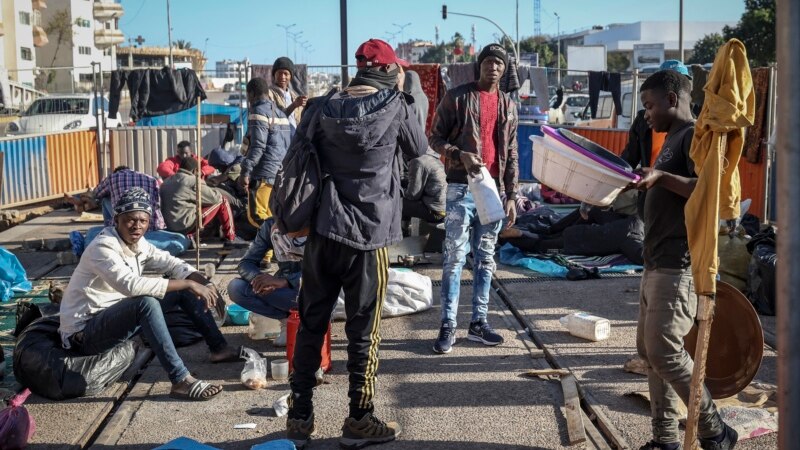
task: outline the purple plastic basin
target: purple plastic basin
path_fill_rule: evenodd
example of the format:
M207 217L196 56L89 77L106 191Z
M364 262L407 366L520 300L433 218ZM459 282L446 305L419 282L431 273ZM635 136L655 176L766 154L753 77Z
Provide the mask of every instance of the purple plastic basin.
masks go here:
M541 128L544 134L552 138L571 149L585 156L606 168L610 170L634 181L638 181L640 177L631 172L629 165L627 169L592 151L588 150L582 146L565 137L557 130L551 127L543 125ZM584 138L583 139L587 142L595 146L595 150L603 148ZM606 150L602 149L607 152L624 163L625 162ZM578 136L573 133L573 135Z

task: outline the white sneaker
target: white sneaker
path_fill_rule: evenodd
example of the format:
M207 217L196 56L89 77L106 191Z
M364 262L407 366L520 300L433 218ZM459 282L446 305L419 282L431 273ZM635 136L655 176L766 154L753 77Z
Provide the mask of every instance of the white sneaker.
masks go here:
M287 330L287 319L281 319L280 322L280 333L278 337L274 340L273 345L277 347L285 347L286 345L287 338L286 334Z

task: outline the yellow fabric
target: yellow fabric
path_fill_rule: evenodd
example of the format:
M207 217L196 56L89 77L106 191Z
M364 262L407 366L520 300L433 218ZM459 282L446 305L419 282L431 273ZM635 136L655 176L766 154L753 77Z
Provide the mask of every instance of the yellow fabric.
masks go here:
M696 294L710 295L716 293L716 276L718 268L717 239L720 219L733 219L739 217L740 187L738 165L744 142L744 128L753 125L755 106L755 97L750 69L744 45L739 40L731 39L719 49L704 89L705 101L696 124L690 152L698 178L697 184L685 207L686 226Z
M272 213L269 207L269 200L273 186L267 183L261 183L257 189L254 201L250 201L250 206L254 204L255 208L248 208L248 221L257 229L264 220L272 216Z

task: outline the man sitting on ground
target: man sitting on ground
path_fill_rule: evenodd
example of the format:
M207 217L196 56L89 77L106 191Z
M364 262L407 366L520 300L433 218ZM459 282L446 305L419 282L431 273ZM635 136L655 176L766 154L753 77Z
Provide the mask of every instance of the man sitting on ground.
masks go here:
M439 223L445 218L446 191L447 187L446 176L443 164L436 153L429 148L427 154L411 160L408 164L408 183L404 191L402 216L404 221L414 217L430 222Z
M101 203L105 226L115 226L113 207L127 190L134 188L140 188L147 192L153 214L149 227L149 231L163 230L166 226L161 211L158 180L149 175L132 170L125 166L119 166L94 189L94 198Z
M180 167L180 162L184 159L188 158L192 159L196 159L191 146L191 143L187 141L182 141L178 143L175 156L167 159L158 165L157 170L158 175L164 180L165 180L177 173ZM213 174L215 170L208 162L206 159L201 157L201 165L202 177L205 178Z
M184 158L180 164L180 168L176 174L165 181L161 187L161 194L165 200L162 206L163 213L168 229L175 232L185 234L191 238L197 227L197 196L196 192L197 180L197 160L193 158ZM217 219L224 239L230 242L240 242L235 233L234 217L227 199L218 192L208 186L201 180L200 192L202 211L202 227L206 227Z
M228 286L229 296L233 302L256 314L275 319L281 321L281 335L273 342L277 346L286 346L286 321L290 310L298 307L297 298L299 291L302 268L300 257L296 255L293 261L285 261L285 257L281 256L281 252L277 252L279 269L275 276L261 271L260 265L269 251L273 249L272 233L278 233L276 239L288 239L294 243L293 248L304 248L305 238L287 238L279 234L274 226L274 219L269 218L262 224L256 237L245 255L238 264L238 272L241 278L233 279Z
M216 325L210 310L217 308L219 293L214 285L187 263L153 247L143 236L149 225L153 211L148 193L139 188L127 190L120 198L114 209L116 225L107 228L88 246L71 278L60 306L60 332L64 348L72 348L86 355L101 354L141 332L149 343L172 383L170 396L183 399L207 400L222 392L222 387L199 380L190 374L177 352L168 331L162 311L177 304L186 312L205 339L210 351L211 363L238 361L239 353L230 347ZM160 275L152 277L141 276L147 269ZM161 274L168 275L170 279L162 278Z

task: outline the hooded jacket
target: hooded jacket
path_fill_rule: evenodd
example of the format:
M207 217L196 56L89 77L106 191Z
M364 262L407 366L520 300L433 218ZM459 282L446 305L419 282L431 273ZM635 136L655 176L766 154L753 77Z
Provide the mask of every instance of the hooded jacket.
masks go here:
M317 234L359 250L367 251L385 247L401 240L401 194L400 177L401 151L411 159L423 155L427 148L424 130L413 111L413 98L403 93L388 89L378 89L367 86L354 86L334 95L324 104L318 127L314 137L323 174L327 176L322 189L320 204L314 227ZM321 107L314 101L304 116L297 133L303 133L309 119L314 116L312 107Z
M453 152L457 150L481 155L480 114L480 93L476 81L449 90L438 107L431 131L430 144L435 151L446 157L445 165L448 183L467 184L467 172L460 159L455 158ZM518 118L516 106L508 93L502 93L498 103L498 116L496 144L499 171L500 185L508 200L515 200L517 195L518 169L518 149L517 134Z
M282 163L291 139L291 128L287 117L276 105L265 98L254 103L248 111L248 128L249 146L244 160L241 166L241 175L249 178L254 181L260 180L273 185L277 173Z
M412 96L414 100L413 107L424 130L426 124L429 110L429 101L422 88L421 81L418 73L410 70L405 72L405 79L403 91Z

